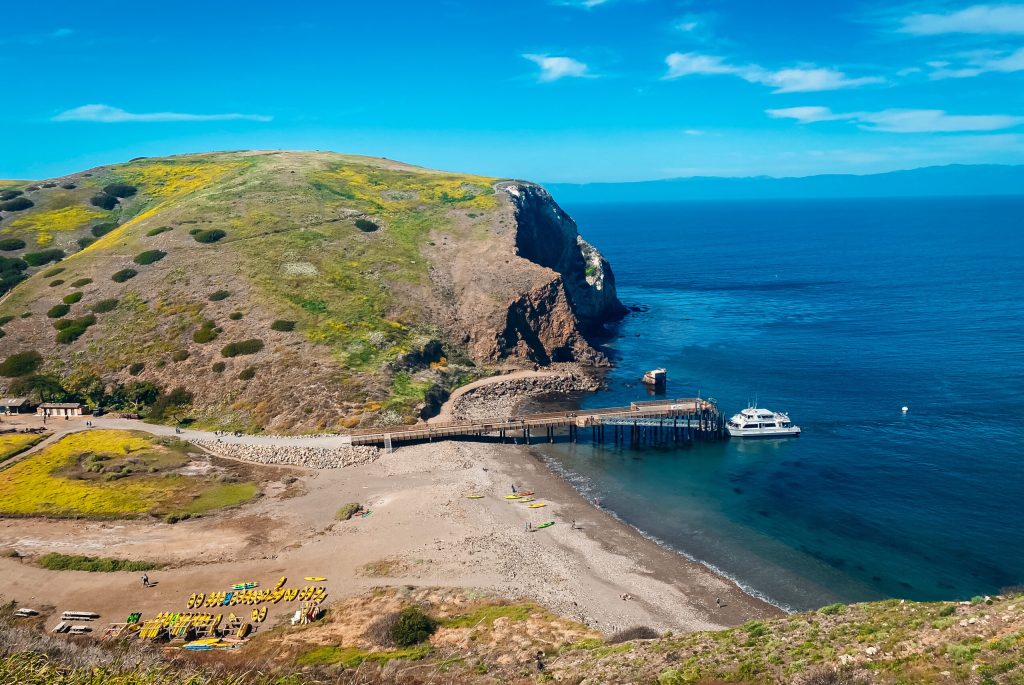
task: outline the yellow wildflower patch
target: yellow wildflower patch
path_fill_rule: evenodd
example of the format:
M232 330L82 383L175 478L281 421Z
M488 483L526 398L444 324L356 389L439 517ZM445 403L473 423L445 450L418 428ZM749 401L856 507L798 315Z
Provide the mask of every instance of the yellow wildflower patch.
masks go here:
M105 218L107 214L101 211L81 206L69 206L62 208L31 213L23 216L19 216L9 223L6 228L11 231L34 231L36 235L36 243L41 246L50 244L53 240L54 233L72 231L80 228L94 221Z
M12 433L10 434L0 435L0 463L20 453L45 438L46 435L27 433Z
M360 204L368 211L387 214L414 208L419 205L434 203L481 210L492 209L497 205L492 184L498 179L468 175L390 170L368 165L344 164L327 171L321 171L314 175L313 180L342 197Z
M149 195L161 198L176 197L196 191L210 185L226 174L242 167L242 163L212 162L190 163L158 162L141 162L127 165L116 170L117 175L126 183L139 187L141 191Z
M159 444L153 437L140 432L117 430L97 430L72 434L0 472L0 515L35 515L69 517L82 516L104 518L130 517L148 513L161 513L186 509L204 509L206 505L224 506L244 501L256 493L256 485L221 493L221 484L175 474L160 475L161 468L177 467L184 458L171 447ZM110 481L101 477L91 478L86 465L123 460L129 456L152 465L159 473L117 478Z

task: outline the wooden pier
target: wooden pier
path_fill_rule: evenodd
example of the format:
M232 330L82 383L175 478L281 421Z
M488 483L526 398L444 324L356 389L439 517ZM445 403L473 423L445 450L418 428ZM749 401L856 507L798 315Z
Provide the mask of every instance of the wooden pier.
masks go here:
M633 402L630 406L479 419L470 421L399 426L389 429L372 428L353 431L349 436L352 445L372 445L391 449L394 444L451 439L484 439L522 442L529 445L533 439L545 439L552 443L558 435L566 435L571 442L579 442L581 432L594 443L612 442L617 445L633 447L718 440L727 436L724 419L713 400L697 398Z

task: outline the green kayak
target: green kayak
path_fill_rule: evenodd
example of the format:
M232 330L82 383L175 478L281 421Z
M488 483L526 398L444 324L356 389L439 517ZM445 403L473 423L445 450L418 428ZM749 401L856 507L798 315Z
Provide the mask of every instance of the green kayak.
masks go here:
M549 527L554 525L556 521L550 521L538 525L534 528L539 529L541 529Z

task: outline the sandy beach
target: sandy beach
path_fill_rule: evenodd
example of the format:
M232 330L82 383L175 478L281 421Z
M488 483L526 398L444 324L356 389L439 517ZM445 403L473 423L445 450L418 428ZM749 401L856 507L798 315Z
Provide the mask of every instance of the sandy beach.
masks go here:
M6 519L0 521L0 551L15 550L27 559L0 558L0 597L21 605L101 613L99 624L123 619L128 613L184 610L190 593L222 589L233 583L252 580L267 584L284 575L301 585L303 576L326 576L329 600L361 594L374 587L407 585L473 588L515 599L528 598L607 634L637 624L676 632L719 628L780 613L706 568L662 548L585 500L526 448L492 443L447 442L404 447L364 464L326 470L257 466L266 484L263 498L218 515L172 524L149 520L105 522L76 520ZM157 586L143 589L139 574L41 570L30 559L50 551L165 562L169 567L149 574ZM348 502L359 502L373 513L347 522L334 521L337 508ZM538 509L504 499L512 485L534 491ZM555 526L528 533L526 526L554 520Z

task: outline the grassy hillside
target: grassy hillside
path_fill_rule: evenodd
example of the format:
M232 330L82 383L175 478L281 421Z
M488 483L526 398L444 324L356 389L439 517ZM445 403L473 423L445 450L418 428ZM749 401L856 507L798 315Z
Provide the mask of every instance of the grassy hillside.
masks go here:
M651 630L631 629L607 638L530 603L510 603L457 590L399 588L341 600L318 624L297 628L282 626L263 632L238 652L191 657L176 651L138 650L138 643L130 643L131 659L122 660L126 645L108 645L101 649L35 634L27 624L12 625L7 611L0 614L0 678L20 672L31 683L87 682L93 667L105 668L106 682L143 683L182 682L189 673L200 683L380 683L623 683L670 685L740 683L751 685L858 685L937 684L1016 685L1024 681L1024 596L1010 595L964 603L917 603L893 601L846 606L834 605L806 613L750 623L726 631L638 638ZM415 644L395 646L383 626L392 626L387 617L414 605L435 621L433 632ZM143 662L142 669L124 665Z
M453 306L452 255L480 251L531 276L549 272L517 258L513 240L498 235L509 230L513 208L494 188L495 179L431 171L385 160L312 152L245 152L139 159L41 183L12 182L0 191L0 274L0 326L7 351L39 350L44 364L33 373L59 379L64 393L101 404L95 385L151 383L165 392L181 384L193 395L185 408L171 407L164 418L191 418L208 427L309 431L412 421L434 387L447 388L486 372L466 359L467 320L484 319L512 300L499 286L470 297L480 316ZM24 380L13 390L34 391ZM0 390L16 382L0 377Z

